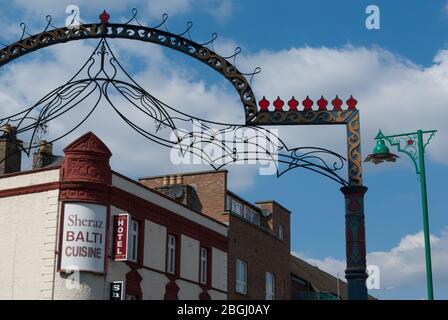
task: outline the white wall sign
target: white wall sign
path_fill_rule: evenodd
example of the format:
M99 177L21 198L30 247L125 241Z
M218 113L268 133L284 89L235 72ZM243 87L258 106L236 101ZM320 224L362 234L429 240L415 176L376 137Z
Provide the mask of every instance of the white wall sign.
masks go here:
M107 206L85 203L65 203L64 208L64 214L62 228L62 243L60 251L60 270L72 270L73 266L77 266L80 271L85 271L105 273L105 263L107 256L106 248L107 220Z

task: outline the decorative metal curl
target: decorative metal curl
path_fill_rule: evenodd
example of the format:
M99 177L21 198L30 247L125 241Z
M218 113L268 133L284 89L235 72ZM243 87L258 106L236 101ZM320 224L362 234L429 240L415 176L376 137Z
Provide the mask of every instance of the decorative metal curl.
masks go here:
M244 107L246 118L246 123L249 123L255 116L257 112L256 99L248 81L243 74L232 64L223 57L217 54L205 46L183 37L169 32L165 22L168 20L168 15L164 13L162 22L154 28L145 27L140 25L131 25L130 22L137 21L137 12L135 8L131 20L124 24L109 23L108 20L97 24L81 24L76 28L56 28L52 30L48 30L51 25L51 16L47 16L47 25L43 32L33 36L31 36L26 32L26 25L22 23L22 35L19 41L0 50L0 67L17 58L39 49L56 44L75 40L95 38L119 38L137 40L158 44L178 51L188 55L204 63L224 76L233 86L238 93L241 101ZM213 42L218 35L213 34L211 40L206 43L213 46ZM190 27L187 23L187 30L189 34ZM167 31L158 29L163 26ZM25 34L29 36L25 39Z
M232 124L209 121L186 114L162 102L142 88L128 73L117 60L106 39L101 39L92 54L79 71L65 84L53 90L31 107L13 116L0 119L0 126L13 123L17 129L17 134L24 135L29 132L31 136L24 151L29 155L31 150L37 147L35 135L53 120L83 104L89 96L94 95L95 101L83 118L64 133L48 141L50 143L60 140L78 128L92 115L101 100L105 99L114 112L129 126L140 135L160 145L177 150L182 158L189 154L199 158L217 169L231 163L265 161L275 164L277 177L292 169L300 167L319 173L343 185L348 185L347 181L338 175L338 171L343 167L345 160L342 156L323 148L305 147L290 148L269 130L253 125ZM126 114L132 111L139 111L139 119L150 120L156 124L152 130L147 124L141 125ZM118 98L123 98L129 103L124 107L116 102ZM194 129L185 129L191 125ZM328 161L328 156L334 160ZM216 152L207 152L212 149Z

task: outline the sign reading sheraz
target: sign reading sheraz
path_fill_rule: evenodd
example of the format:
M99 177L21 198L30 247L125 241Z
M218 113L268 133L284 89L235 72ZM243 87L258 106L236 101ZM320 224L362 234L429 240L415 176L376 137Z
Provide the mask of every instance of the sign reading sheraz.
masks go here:
M119 214L114 217L114 261L126 261L127 259L128 238L129 218L129 214Z
M64 203L64 216L61 231L62 235L60 250L60 262L59 271L71 270L75 267L81 271L87 271L101 273L105 273L105 264L107 256L106 247L107 221L107 207L101 205L85 203Z

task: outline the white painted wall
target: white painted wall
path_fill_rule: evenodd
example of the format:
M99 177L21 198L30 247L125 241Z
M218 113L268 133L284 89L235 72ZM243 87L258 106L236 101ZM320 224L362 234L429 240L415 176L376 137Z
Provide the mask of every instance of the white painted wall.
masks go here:
M209 290L208 293L210 296L211 300L227 300L227 294L219 291L213 290Z
M163 273L166 269L166 243L167 231L166 227L148 220L145 220L145 229L144 252L144 262L143 264L147 267L162 271Z
M227 236L228 227L208 217L198 213L180 204L165 197L138 184L138 182L133 183L114 174L112 176L112 185L135 195L139 197L178 214L179 215L190 220L217 232L225 236Z
M200 245L199 241L185 235L181 235L181 260L180 267L181 265L180 275L181 277L195 282L199 282L199 251Z
M6 189L10 189L29 186L33 185L40 184L55 182L59 181L59 167L58 169L38 172L34 173L26 174L21 174L14 176L10 177L0 178L0 190Z
M56 233L58 206L58 191L48 191L39 193L3 198L0 199L0 299L52 299L52 282L55 257ZM37 183L48 179L32 179L21 176L8 179L0 179L3 189L8 180L12 179L10 187L29 185L33 180Z
M108 299L110 281L126 280L126 274L131 269L123 262L116 262L109 260L108 275L101 275L85 272L78 275L70 275L56 272L57 258L55 254L60 207L58 190L43 192L4 198L0 198L0 299ZM144 263L146 267L164 272L166 260L166 227L145 219ZM170 210L179 210L182 216L227 236L227 228L169 200L120 178L119 184L128 192L136 193L143 198L158 204ZM181 235L181 277L198 282L199 258L199 240ZM0 179L0 189L9 189L59 181L59 169ZM143 277L141 285L144 299L163 299L166 284L170 281L164 274L146 269L137 270ZM227 254L220 250L213 248L213 267L212 286L227 291ZM201 290L199 285L178 279L179 299L198 299ZM225 299L226 295L213 289L208 292L212 298ZM121 209L111 207L111 221L114 214L123 212ZM79 280L79 286L74 286L72 279ZM111 222L109 233L111 241L113 230ZM112 240L108 251L112 253Z
M82 272L78 274L68 274L55 272L54 293L54 300L102 300L108 298L108 288L104 275L95 274L87 272ZM72 279L76 279L76 284L71 281Z
M169 279L163 274L159 273L146 269L142 269L138 271L143 278L141 283L142 293L142 300L163 300L166 289L165 288L168 283L169 283Z
M196 284L185 281L178 279L180 280L176 280L176 284L177 284L179 288L178 297L179 300L199 300L199 296L202 291L202 289Z
M212 250L212 287L220 290L227 291L227 253L223 251L213 247Z

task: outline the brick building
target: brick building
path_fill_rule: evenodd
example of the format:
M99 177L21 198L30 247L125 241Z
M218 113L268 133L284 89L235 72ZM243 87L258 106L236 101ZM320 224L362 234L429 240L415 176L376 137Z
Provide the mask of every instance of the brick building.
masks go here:
M34 156L33 170L20 172L20 158L11 152L17 145L16 131L8 129L0 139L0 159L5 159L0 178L0 271L0 299L109 299L113 287L121 288L118 295L131 299L227 299L227 270L228 230L227 226L166 196L112 170L108 164L112 153L94 134L88 133L76 140L64 149L65 157L58 157L51 154L53 148L44 142ZM122 217L127 224L126 237L116 238L120 224L114 224L117 217ZM117 259L117 249L120 245L120 254L125 253L125 258ZM127 245L119 242L126 238Z
M109 163L111 152L92 132L83 135L64 149L64 156L53 155L52 146L44 141L33 157L33 170L20 171L19 141L14 127L6 126L0 139L0 173L0 254L2 258L0 262L0 299L109 299L113 283L122 281L125 298L133 299L346 299L346 283L290 254L290 211L273 200L250 203L228 189L228 174L226 170L208 171L142 178L135 181L111 169ZM74 234L82 234L81 229L74 229L70 222L97 221L104 219L104 230L83 230L101 240L101 245L85 248L86 255L93 255L92 259L86 262L73 260L73 252L84 252ZM124 258L117 259L117 217L127 217L126 254ZM66 264L80 262L79 287L74 289L66 285L72 274ZM91 263L101 250L105 250L98 263ZM83 214L96 219L82 219Z
M146 186L164 193L191 207L197 208L207 215L227 225L229 229L228 234L228 259L227 263L228 285L228 299L290 299L290 231L290 212L275 201L262 201L252 204L227 189L227 170L177 174L177 175L139 178L140 182ZM179 189L190 190L185 193L186 197L175 197L180 194Z

